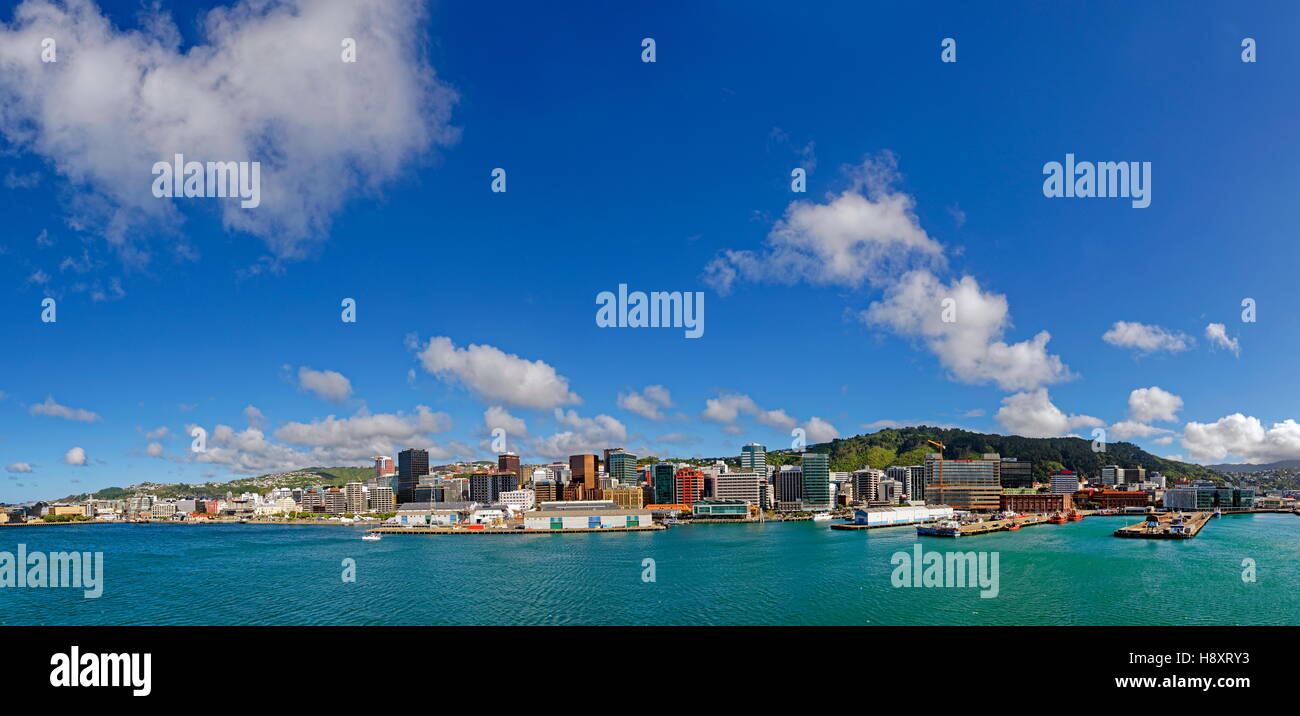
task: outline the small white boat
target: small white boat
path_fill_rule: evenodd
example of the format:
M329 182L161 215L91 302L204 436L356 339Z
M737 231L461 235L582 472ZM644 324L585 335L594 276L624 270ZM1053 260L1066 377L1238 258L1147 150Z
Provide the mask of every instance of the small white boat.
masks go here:
M826 512L815 513L812 519L813 521L818 522L829 521L833 519L831 513Z
M364 541L380 541L383 537L377 533L366 533L361 539Z

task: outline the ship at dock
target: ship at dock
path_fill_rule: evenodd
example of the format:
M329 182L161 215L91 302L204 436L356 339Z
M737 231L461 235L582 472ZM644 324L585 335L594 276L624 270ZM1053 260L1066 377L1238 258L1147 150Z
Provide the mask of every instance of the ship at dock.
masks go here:
M951 520L944 520L931 525L920 525L916 527L918 536L961 537L961 526L959 522Z

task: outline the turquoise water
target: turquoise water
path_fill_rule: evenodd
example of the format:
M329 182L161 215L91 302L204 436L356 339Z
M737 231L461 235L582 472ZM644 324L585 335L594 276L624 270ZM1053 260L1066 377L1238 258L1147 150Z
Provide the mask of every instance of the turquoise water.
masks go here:
M699 625L1067 625L1300 624L1300 516L1261 513L1213 520L1195 540L1118 540L1110 532L1135 520L1111 517L955 540L923 538L923 549L998 552L1000 595L983 600L974 588L894 588L890 556L918 543L913 528L837 532L821 522L678 526L662 532L501 536L385 536L381 542L361 542L362 529L352 527L107 525L0 528L0 551L16 552L19 541L31 551L104 551L104 594L99 599L83 599L79 589L0 589L0 624L215 625L558 625L562 624ZM1242 582L1242 560L1256 561L1257 582ZM356 560L356 582L342 581L344 558ZM655 559L655 582L642 582L645 558Z

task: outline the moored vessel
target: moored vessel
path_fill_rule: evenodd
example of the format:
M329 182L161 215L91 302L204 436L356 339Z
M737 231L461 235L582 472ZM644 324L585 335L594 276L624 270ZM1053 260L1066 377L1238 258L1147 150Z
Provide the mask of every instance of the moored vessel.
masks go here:
M960 523L949 520L944 520L931 525L920 525L916 528L918 536L928 536L957 537L961 536Z

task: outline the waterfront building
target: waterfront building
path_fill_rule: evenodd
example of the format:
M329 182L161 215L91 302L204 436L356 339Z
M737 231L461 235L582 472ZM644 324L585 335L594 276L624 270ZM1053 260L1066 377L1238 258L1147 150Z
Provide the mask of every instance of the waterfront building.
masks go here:
M429 474L429 459L427 450L415 448L409 448L400 452L398 458L398 468L393 487L400 504L413 501L414 489L418 485L420 477Z
M627 508L638 509L644 506L644 492L641 487L633 486L625 486L621 487L616 487L602 491L602 497L611 501L620 508Z
M675 503L676 497L675 466L671 463L662 462L654 465L652 471L652 483L654 491L654 503L663 504Z
M748 517L750 512L750 503L744 500L724 499L706 499L692 505L692 512L696 517L709 518L743 519Z
M852 472L853 495L855 500L861 502L866 502L883 499L879 495L879 489L882 477L891 473L864 467ZM906 472L905 468L892 468L888 470L900 470Z
M597 466L598 456L592 454L572 455L569 460L572 483L581 485L585 490L593 490L598 489L598 470Z
M803 500L807 509L830 509L833 505L829 477L829 455L824 453L803 453L802 458L803 486Z
M554 501L558 499L556 483L548 479L542 479L540 480L535 477L533 483L533 488L538 502L547 501Z
M992 511L999 509L1001 489L999 480L1000 456L996 454L985 454L982 459L946 460L938 453L932 453L927 456L925 463L926 474L925 499L928 503L947 505L959 510Z
M612 508L550 509L544 507L536 511L525 513L523 519L525 530L586 529L604 529L649 526L653 524L651 511L642 509Z
M803 474L801 466L782 465L775 474L775 500L777 504L777 508L783 511L796 511L802 508L804 496Z
M750 443L743 446L740 456L740 471L756 473L766 481L768 477L766 454L766 447L757 443Z
M946 506L931 507L927 506L892 506L888 507L871 507L855 510L853 524L857 525L878 526L915 524L942 519L950 519L954 513L953 508Z
M765 479L755 472L728 472L719 474L715 479L713 496L716 500L727 501L739 500L755 507L760 507L762 503L762 487L766 483Z
M302 498L302 511L307 512L324 512L324 497L322 492L317 488L313 487L304 492ZM204 510L206 513L208 505L204 504ZM215 510L210 511L215 513Z
M361 482L350 482L345 485L344 493L346 512L356 514L368 511L369 507L366 491Z
M607 452L607 472L613 480L625 486L634 486L638 484L637 475L637 456L619 448L612 451Z
M391 487L386 485L381 485L369 488L368 493L368 500L369 510L373 512L389 512L393 511L396 505L395 496Z
M1255 499L1255 488L1242 488L1211 486L1195 486L1167 489L1164 495L1164 506L1169 509L1192 510L1208 510L1222 508L1253 508Z
M701 470L687 467L677 470L674 476L675 492L675 499L669 502L690 505L703 498L704 475Z
M1041 493L1029 488L1010 488L1004 490L1000 497L1000 510L1022 513L1049 513L1065 511L1073 508L1072 494L1060 493Z
M1022 461L1015 458L1009 458L1003 457L1000 463L1000 484L1002 488L1031 488L1033 484L1032 461Z
M1055 494L1072 494L1078 491L1080 487L1080 476L1072 471L1065 470L1052 473L1050 476L1051 492Z
M1102 467L1100 478L1102 484L1106 486L1120 486L1132 483L1141 483L1146 481L1146 470L1142 467L1122 468L1115 465L1111 465Z
M1151 502L1150 496L1144 491L1120 490L1089 490L1086 498L1079 494L1075 495L1076 500L1086 499L1094 504L1099 509L1119 509L1127 507L1147 507Z
M485 503L492 503L497 501L502 493L518 489L518 480L515 473L474 473L469 476L470 486L470 501Z
M329 487L324 494L324 506L325 512L332 514L342 514L347 512L347 503L345 493L337 487Z

